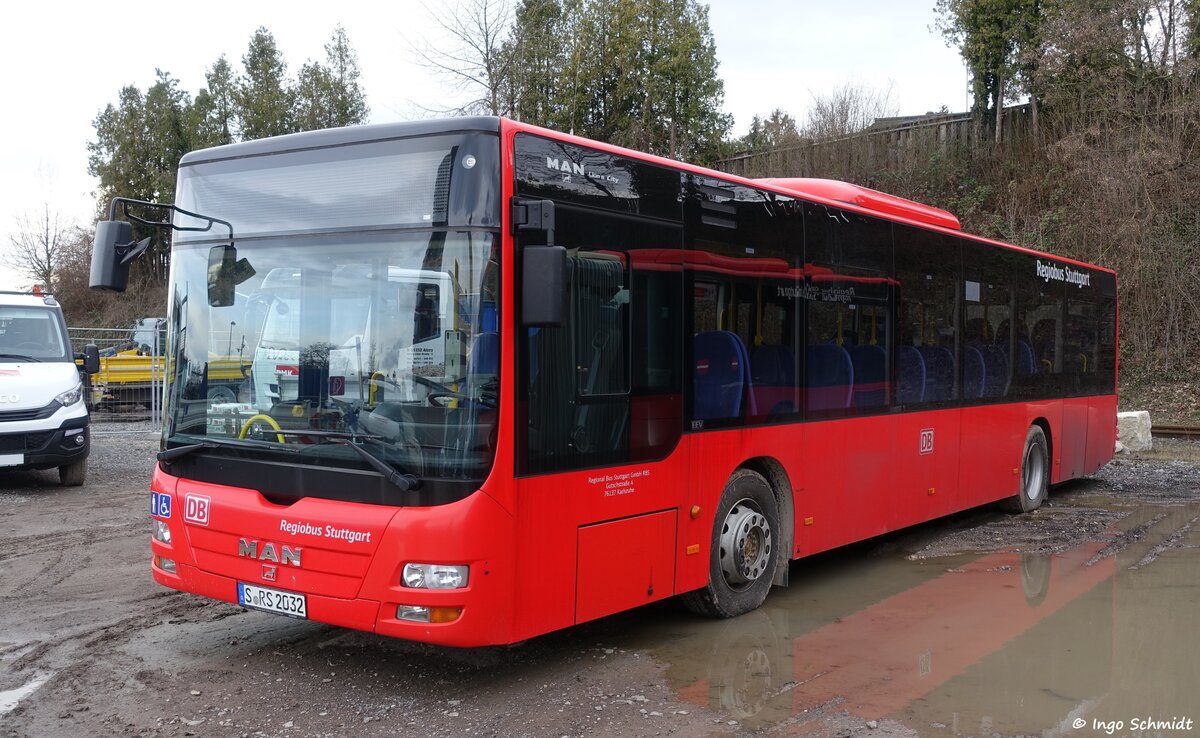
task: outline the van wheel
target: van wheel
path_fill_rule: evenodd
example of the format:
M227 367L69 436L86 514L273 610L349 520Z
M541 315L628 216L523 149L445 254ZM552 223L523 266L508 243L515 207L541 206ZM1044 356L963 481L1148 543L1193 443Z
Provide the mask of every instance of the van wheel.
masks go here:
M84 484L86 479L87 461L85 459L74 463L65 465L58 467L60 482L63 486L80 486Z
M716 513L711 543L709 584L705 588L682 595L683 604L695 613L711 617L732 617L757 609L766 598L774 578L778 559L776 544L780 530L776 502L771 487L761 475L748 469L739 469L730 477L721 496Z
M1042 428L1036 425L1030 427L1026 439L1020 467L1020 485L1017 495L1009 503L1010 509L1015 512L1030 512L1041 506L1047 496L1050 472L1046 438Z

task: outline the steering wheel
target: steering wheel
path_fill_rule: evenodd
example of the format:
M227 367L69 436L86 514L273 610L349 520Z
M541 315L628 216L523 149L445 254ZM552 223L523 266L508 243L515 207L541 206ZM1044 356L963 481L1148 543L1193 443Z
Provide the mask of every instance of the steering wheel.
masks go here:
M456 399L468 402L472 400L468 395L448 389L446 390L435 390L427 395L427 401L431 406L444 408L448 406L448 401Z
M35 342L27 342L29 341L16 344L15 349L24 349L26 350L31 349L36 350L44 348L43 345Z
M447 386L429 378L413 374L414 379L419 383L426 385L434 390L427 395L427 400L430 406L445 408L449 400L457 399L467 402L474 402L489 408L497 407L495 400L486 396L473 397L465 393L454 390Z

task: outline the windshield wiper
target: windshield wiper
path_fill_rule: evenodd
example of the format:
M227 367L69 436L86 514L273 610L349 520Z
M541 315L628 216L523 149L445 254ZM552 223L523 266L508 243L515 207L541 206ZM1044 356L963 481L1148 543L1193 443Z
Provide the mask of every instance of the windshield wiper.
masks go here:
M42 362L42 359L35 358L27 355L11 353L0 353L0 358L9 358L21 360L38 363Z
M201 449L212 449L224 447L264 449L276 451L287 451L295 454L299 449L294 449L266 442L242 439L207 439L196 443L172 448L161 451L156 455L157 460L168 462Z
M269 431L286 435L307 436L324 439L323 443L330 443L349 447L376 471L380 473L387 481L402 491L418 490L420 486L420 479L413 474L403 473L382 458L354 442L359 439L381 440L381 436L371 434L353 433L338 431L314 430L287 430L275 431Z

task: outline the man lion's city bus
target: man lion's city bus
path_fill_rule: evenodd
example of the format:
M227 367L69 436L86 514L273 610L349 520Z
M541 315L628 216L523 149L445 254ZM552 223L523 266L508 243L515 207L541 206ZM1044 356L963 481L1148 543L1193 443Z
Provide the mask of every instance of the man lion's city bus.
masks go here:
M203 150L182 158L174 205L116 199L97 234L92 280L96 288L124 289L128 263L145 245L133 242L130 221L173 228L162 448L151 483L153 578L165 586L261 610L418 641L461 646L510 643L673 596L700 613L728 618L757 608L773 585L786 585L791 560L997 500L1026 511L1039 507L1053 484L1091 473L1111 459L1115 437L1117 346L1116 279L1107 269L967 235L948 212L849 184L813 179L748 180L498 118L463 118L315 131ZM210 368L231 354L231 325L240 326L243 381L213 380Z

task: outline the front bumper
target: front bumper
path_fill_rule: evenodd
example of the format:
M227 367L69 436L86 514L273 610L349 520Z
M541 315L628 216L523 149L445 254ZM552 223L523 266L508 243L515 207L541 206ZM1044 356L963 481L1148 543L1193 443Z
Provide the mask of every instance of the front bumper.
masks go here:
M89 419L86 415L82 417L67 419L57 428L34 430L13 433L0 431L0 458L9 460L0 469L48 469L70 464L86 459L90 451ZM17 463L11 463L19 458Z

